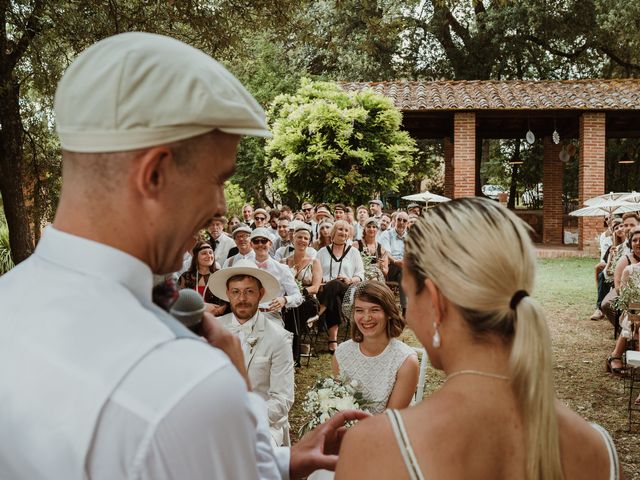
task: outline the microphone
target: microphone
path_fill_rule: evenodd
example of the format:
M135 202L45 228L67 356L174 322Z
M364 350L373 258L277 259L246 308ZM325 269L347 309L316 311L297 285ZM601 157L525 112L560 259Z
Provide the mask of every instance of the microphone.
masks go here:
M185 288L178 292L178 298L170 309L170 314L188 328L192 329L198 325L201 321L205 310L204 302L199 293L192 289Z

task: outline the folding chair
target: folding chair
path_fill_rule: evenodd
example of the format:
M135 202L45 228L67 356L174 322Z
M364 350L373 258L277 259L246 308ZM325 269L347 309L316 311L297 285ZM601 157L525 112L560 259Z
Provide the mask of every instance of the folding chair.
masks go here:
M427 365L428 365L428 354L425 348L420 348L414 347L420 361L419 378L414 397L411 403L414 404L419 403L423 399L425 386Z

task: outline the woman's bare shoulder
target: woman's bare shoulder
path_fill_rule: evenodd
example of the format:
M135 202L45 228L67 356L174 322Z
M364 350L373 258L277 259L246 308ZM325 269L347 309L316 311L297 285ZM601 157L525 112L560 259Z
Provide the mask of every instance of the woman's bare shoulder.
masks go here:
M605 441L602 434L580 416L557 401L556 408L563 468L566 480L582 478L608 478L609 466L609 459Z

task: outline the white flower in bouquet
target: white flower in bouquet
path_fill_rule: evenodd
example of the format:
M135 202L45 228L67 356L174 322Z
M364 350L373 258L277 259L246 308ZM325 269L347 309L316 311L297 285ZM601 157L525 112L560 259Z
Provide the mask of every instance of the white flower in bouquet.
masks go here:
M369 404L363 397L362 393L358 390L358 383L341 377L339 378L328 377L323 379L318 379L314 385L308 390L307 394L302 406L304 410L310 417L306 424L301 428L301 435L327 420L336 413L344 410L357 409L363 410L367 408Z

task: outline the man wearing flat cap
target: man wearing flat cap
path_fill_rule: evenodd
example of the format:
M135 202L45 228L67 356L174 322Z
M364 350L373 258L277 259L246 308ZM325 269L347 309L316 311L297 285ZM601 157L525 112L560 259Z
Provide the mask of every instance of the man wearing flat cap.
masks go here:
M336 429L354 413L338 415L289 450L272 448L263 399L246 390L250 388L239 342L208 313L202 318L209 346L152 302L152 274L166 275L181 268L183 253L193 247L195 235L225 211L223 182L232 174L240 135L268 136L262 108L230 73L203 52L171 38L139 32L108 37L85 50L68 68L57 87L55 102L56 126L63 152L63 179L60 200L53 225L47 227L33 255L0 279L0 365L5 366L0 384L0 470L2 479L88 478L219 479L299 478L316 468L335 465L335 457L323 454L338 452ZM34 278L46 286L34 295ZM331 451L321 449L328 433Z
M372 217L379 221L381 218L383 213L382 212L383 203L381 200L377 199L373 199L369 201L369 208L371 216Z
M289 427L288 414L294 400L294 364L292 352L292 334L276 323L266 317L259 309L259 303L269 304L281 294L278 279L267 271L259 269L251 260L240 260L232 267L217 271L210 278L209 283L213 293L230 302L231 313L217 318L222 325L240 338L249 379L254 391L264 399L267 405L271 435L276 445L289 444Z

